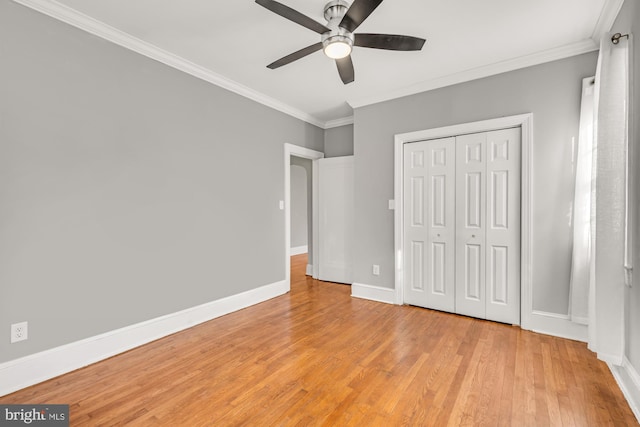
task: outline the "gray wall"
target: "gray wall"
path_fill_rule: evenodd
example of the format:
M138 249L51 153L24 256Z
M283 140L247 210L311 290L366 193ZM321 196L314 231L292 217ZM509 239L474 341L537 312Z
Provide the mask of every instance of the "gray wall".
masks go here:
M311 160L298 158L292 156L292 160L290 180L290 190L291 232L290 246L293 248L308 245L309 239L311 232L311 185L312 181L311 168ZM305 165L293 164L295 163L301 163ZM308 167L304 166L308 163Z
M0 362L9 360L275 282L284 280L284 213L277 202L284 199L283 143L288 142L323 151L324 131L83 32L7 0L0 1L0 206ZM11 345L8 339L9 324L28 320L30 340Z
M638 37L640 33L640 6L636 0L626 0L612 29L613 33L618 32L625 34L634 33L635 37L632 54L633 60L631 80L635 83L631 93L631 101L632 109L629 122L632 131L629 143L633 164L630 169L632 181L634 186L630 203L634 210L633 226L633 255L634 275L633 285L631 289L626 289L626 301L627 305L625 310L626 356L637 371L640 371L640 194L640 62L640 41Z
M345 125L339 127L331 128L325 130L324 139L324 148L325 158L333 157L348 156L353 155L354 153L353 131L354 127L353 125Z
M396 134L531 112L534 116L533 165L533 281L534 309L561 314L567 314L570 270L571 232L569 217L573 195L573 166L571 160L572 137L577 138L582 78L594 75L597 57L596 52L503 74L356 109L354 114L355 188L355 207L356 213L354 282L390 288L394 287L394 268L393 211L388 210L387 201L393 198L393 139ZM371 275L372 264L378 264L382 267L380 277Z
M291 164L304 168L306 172L307 195L307 221L306 219L307 227L308 264L311 264L313 257L313 216L312 204L313 186L313 162L309 159L302 158L294 156L291 156L290 161Z

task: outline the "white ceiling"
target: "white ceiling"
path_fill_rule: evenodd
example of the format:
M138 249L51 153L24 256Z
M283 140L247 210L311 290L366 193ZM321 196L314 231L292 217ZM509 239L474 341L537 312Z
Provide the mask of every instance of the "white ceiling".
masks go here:
M356 31L413 35L428 40L421 52L397 52L355 47L352 56L355 68L355 83L342 85L333 61L318 52L276 70L267 69L266 65L290 53L319 41L320 35L271 12L250 0L213 1L209 0L57 0L15 0L21 3L166 63L320 126L327 127L347 122L352 115L352 108L400 96L594 50L601 35L610 29L623 0L385 0ZM323 24L323 6L329 0L278 0Z

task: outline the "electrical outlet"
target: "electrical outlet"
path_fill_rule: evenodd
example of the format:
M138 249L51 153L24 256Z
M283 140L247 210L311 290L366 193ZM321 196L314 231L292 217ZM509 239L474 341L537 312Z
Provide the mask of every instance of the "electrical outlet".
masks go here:
M373 265L372 273L377 276L380 275L380 266L378 265Z
M11 324L11 343L15 343L21 341L28 340L28 322L20 322L22 323Z

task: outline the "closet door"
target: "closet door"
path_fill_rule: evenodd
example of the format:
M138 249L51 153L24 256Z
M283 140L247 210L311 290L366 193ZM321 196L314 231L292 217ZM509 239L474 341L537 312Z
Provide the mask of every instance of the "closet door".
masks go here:
M487 155L487 218L486 243L486 319L515 324L520 324L520 217L520 192L521 184L520 159L521 135L520 128L489 132L486 139Z
M485 289L486 255L486 149L487 133L481 133L460 136L456 138L456 253L456 278L455 282L456 306L455 313L481 318L486 318L486 293Z
M456 140L456 307L456 313L508 323L519 324L520 320L520 128L515 128L476 134L459 136Z
M453 312L455 308L454 286L455 270L454 248L455 240L455 138L443 139L404 144L404 240L403 257L405 276L404 298L406 303L439 310Z
M403 250L405 303L506 323L520 324L520 128L502 130L407 144L404 148L404 244Z

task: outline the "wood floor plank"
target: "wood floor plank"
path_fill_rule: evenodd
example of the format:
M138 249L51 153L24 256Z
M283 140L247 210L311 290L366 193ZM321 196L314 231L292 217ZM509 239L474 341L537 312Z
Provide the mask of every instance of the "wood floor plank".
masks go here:
M523 331L519 328L410 306L395 306L350 297L350 286L317 281L305 276L306 255L292 257L292 284L290 293L194 327L43 383L0 398L0 403L69 403L72 426L205 426L217 425L280 426L421 426L466 425L515 426L560 425L564 426L639 425L606 365L582 343Z

